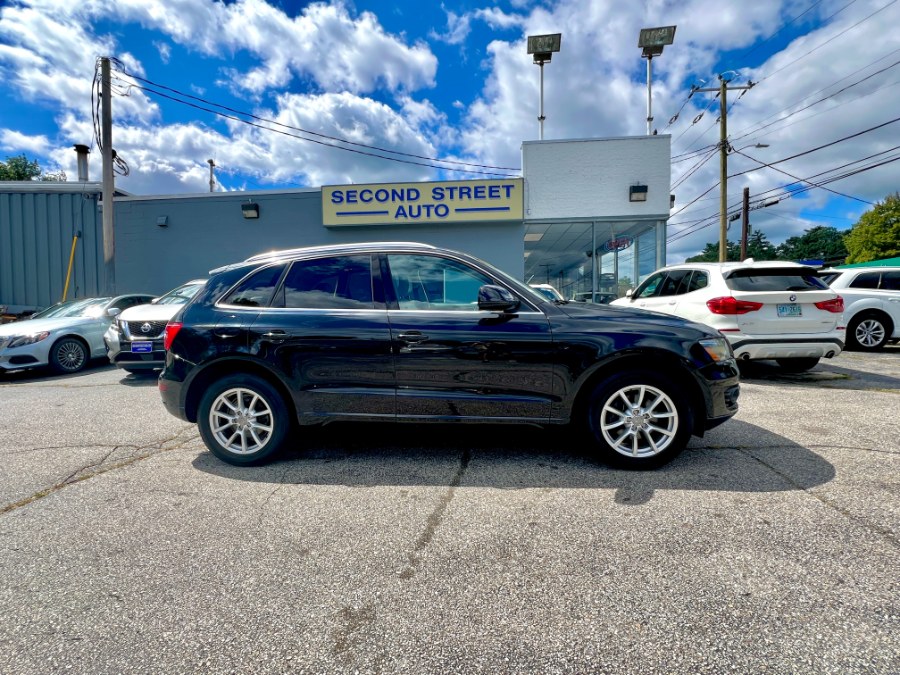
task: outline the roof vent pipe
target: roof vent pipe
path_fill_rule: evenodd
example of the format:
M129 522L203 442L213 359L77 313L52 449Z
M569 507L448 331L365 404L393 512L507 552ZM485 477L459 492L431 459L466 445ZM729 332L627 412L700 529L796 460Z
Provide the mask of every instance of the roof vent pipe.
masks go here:
M89 180L88 158L89 148L87 145L77 144L74 147L77 154L77 164L78 182L88 182Z

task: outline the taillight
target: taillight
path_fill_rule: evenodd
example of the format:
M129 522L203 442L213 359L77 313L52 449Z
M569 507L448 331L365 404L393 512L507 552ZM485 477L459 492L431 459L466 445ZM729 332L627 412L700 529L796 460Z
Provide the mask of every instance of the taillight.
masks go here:
M814 303L816 307L823 310L834 313L842 313L844 310L844 302L842 296L837 296L836 298L829 300Z
M184 324L180 322L170 322L165 326L163 346L166 351L168 351L175 337Z
M758 302L739 300L731 296L725 296L708 300L706 304L710 311L716 314L729 315L743 314L761 309L764 304Z

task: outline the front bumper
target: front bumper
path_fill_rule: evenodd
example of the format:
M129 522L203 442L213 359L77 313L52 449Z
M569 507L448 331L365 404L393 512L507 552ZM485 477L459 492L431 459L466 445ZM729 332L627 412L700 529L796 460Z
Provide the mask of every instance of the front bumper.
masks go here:
M695 422L694 434L700 434L723 423L735 415L738 410L738 401L740 393L740 373L735 359L727 359L722 361L706 365L697 371L704 397L705 413L704 418Z
M5 347L6 339L0 337L0 369L5 371L49 365L49 351L53 340L47 339L40 342L10 349Z
M104 335L104 341L108 358L112 364L120 368L137 369L161 369L165 362L165 352L162 339L150 340L135 340L134 342L151 344L151 351L132 351L133 341L114 331L108 330Z

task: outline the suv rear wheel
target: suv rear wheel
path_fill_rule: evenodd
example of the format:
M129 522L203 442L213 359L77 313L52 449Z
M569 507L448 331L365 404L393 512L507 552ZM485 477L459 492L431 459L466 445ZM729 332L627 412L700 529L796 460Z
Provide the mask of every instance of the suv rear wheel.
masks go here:
M588 425L605 461L622 468L641 469L657 467L669 462L683 450L690 436L691 416L686 393L669 380L653 373L640 371L613 376L599 383L593 393L588 409Z
M244 466L258 463L276 453L283 444L290 428L289 412L282 397L274 387L262 378L247 373L229 376L216 381L205 392L200 402L198 413L198 424L201 436L209 450L220 459L231 464Z
M865 313L857 316L852 319L847 328L847 343L851 348L868 351L874 351L883 348L888 341L894 327L881 315L874 313Z

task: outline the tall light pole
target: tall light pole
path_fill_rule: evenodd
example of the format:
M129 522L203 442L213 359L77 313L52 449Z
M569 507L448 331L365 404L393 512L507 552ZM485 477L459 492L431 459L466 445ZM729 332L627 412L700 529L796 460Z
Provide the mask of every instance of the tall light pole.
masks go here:
M639 42L638 47L642 48L642 58L647 58L647 134L652 135L652 95L651 91L652 73L652 57L661 55L665 46L673 43L676 26L667 26L663 27L641 29L639 36Z
M543 73L544 62L551 62L552 53L560 51L561 37L561 33L553 34L533 36L528 36L527 41L527 54L533 54L534 59L534 63L540 66L540 112L538 117L539 125L539 139L543 141L544 106L543 102L544 96Z

